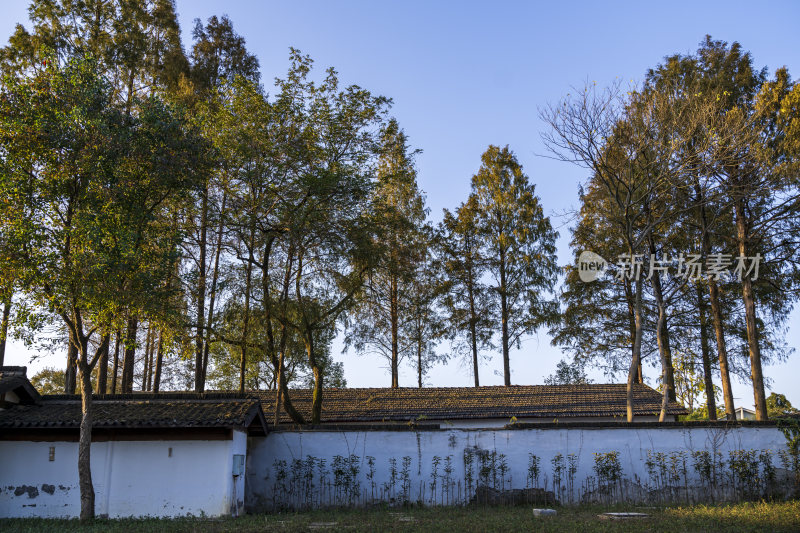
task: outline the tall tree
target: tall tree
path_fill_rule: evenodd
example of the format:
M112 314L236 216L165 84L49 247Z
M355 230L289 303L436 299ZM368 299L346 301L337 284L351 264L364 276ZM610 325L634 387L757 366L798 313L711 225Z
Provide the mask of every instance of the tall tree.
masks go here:
M729 242L739 257L754 257L758 255L764 259L757 276L742 271L735 275L740 287L757 418L766 421L767 413L762 364L767 361L771 345L769 333L785 321L795 296L798 266L795 250L798 232L798 211L800 207L800 192L791 162L798 160L795 152L784 150L786 136L799 113L797 109L782 104L799 93L785 69L777 70L774 81L766 81L766 69L755 71L751 57L737 42L730 45L707 37L697 53L697 60L702 70L701 84L717 93L722 103L717 114L717 130L726 134L717 136L709 157L709 170L715 189L725 200L731 212L735 231Z
M299 158L293 170L292 181L281 211L281 225L288 260L294 263L292 279L292 313L281 318L302 338L308 363L314 376L311 422L320 422L324 382L324 361L317 343L321 332L328 331L352 305L376 259L374 226L369 204L376 158L380 153L380 138L374 130L383 122L389 101L355 85L340 90L336 72L330 67L323 82L317 85L307 80L311 59L293 50L290 75L279 83L281 91L278 106L291 105L302 136L289 140L299 145Z
M482 238L476 223L475 199L471 198L467 204L462 204L453 214L445 209L443 219L438 228L435 244L437 269L441 278L438 289L445 322L445 335L450 339L453 350L468 360L472 370L475 388L480 386L479 371L480 361L492 347L493 325L492 318L495 312L488 288L483 279L486 272L486 261L482 247Z
M220 160L215 173L205 180L199 194L199 208L190 218L193 241L190 255L193 259L194 287L189 288L196 305L195 338L195 391L200 392L204 391L209 349L209 331L212 325L216 298L219 264L226 211L226 198L224 182L231 178L226 172L235 168L226 167L224 160ZM260 77L258 59L247 51L244 38L236 33L229 18L212 16L205 26L196 18L193 33L194 43L191 56L191 73L192 91L188 98L193 105L202 109L201 115L209 136L213 137L218 130L217 124L213 121L220 105L220 86L227 80L234 81L238 76L256 85ZM216 239L209 254L209 228L216 228ZM211 282L209 288L208 273L211 265Z
M639 375L644 331L644 277L640 273L645 266L641 259L649 256L649 242L656 228L671 224L679 214L688 209L674 198L684 185L688 169L700 156L709 142L709 136L698 135L708 124L716 105L713 99L706 96L694 98L674 86L665 91L631 90L624 96L618 83L599 93L594 85L587 86L575 96L568 96L565 100L542 111L541 116L551 127L551 132L543 134L543 141L557 158L582 166L590 171L592 180L609 200L604 216L618 235L627 258L621 269L620 279L629 279L632 296L635 334L628 375L627 408L628 421L633 420L633 385ZM669 362L663 340L659 343L664 383L669 379ZM670 388L666 385L662 405L663 417ZM698 138L705 140L703 145L696 143ZM665 332L662 321L660 331Z
M111 88L100 79L91 61L70 61L63 69L54 64L26 79L5 78L0 100L0 149L3 154L0 173L0 196L8 200L0 206L0 235L14 245L13 270L19 274L20 289L27 298L58 316L69 332L81 383L82 411L78 456L82 520L94 517L94 494L90 466L92 419L92 370L104 352L108 333L120 324L122 309L145 310L156 307L161 296L157 282L175 244L175 235L158 224L158 214L170 200L184 197L197 169L197 143L173 111L154 98L140 103L135 117L126 113L112 99ZM91 353L92 336L104 338Z
M351 326L346 337L346 346L354 346L359 353L374 352L389 361L392 388L399 388L399 367L401 360L419 355L419 347L406 330L417 317L414 313L422 309L413 307L420 304L415 278L422 269L418 268L427 261L428 238L423 227L427 213L424 196L417 187L414 157L418 151L409 149L407 137L393 118L382 130L380 156L378 164L377 181L371 200L374 227L378 229L376 242L377 264L370 274L359 303L351 317Z
M435 289L441 284L435 264L429 254L417 262L416 270L405 287L405 297L407 301L407 318L402 333L408 340L412 347L412 364L416 371L418 388L423 388L425 376L434 363L447 361L447 355L437 353L435 349L439 341L444 336L445 332L439 304L440 292ZM429 228L426 233L431 234L433 229Z
M471 196L474 200L476 221L482 237L486 239L486 257L488 269L495 281L491 291L498 302L505 386L511 385L510 346L519 346L522 335L533 333L540 326L554 323L558 315L556 305L547 297L554 287L558 270L555 255L555 242L557 235L544 213L534 187L529 181L513 153L507 147L490 146L483 155L481 169L473 176Z

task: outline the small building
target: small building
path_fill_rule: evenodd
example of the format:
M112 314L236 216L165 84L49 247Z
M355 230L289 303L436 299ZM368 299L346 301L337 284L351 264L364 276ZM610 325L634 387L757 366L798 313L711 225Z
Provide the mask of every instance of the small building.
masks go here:
M266 428L260 402L237 394L166 393L162 394L95 395L91 455L91 469L96 498L96 515L112 517L142 516L169 517L203 514L209 516L237 515L244 511L245 481L244 471L248 436L265 436ZM10 372L3 366L0 385L6 396L5 409L0 410L0 517L77 517L80 511L78 475L78 443L81 414L80 396L71 395L39 396L18 368Z
M750 409L740 406L735 409L736 419L739 420L757 420L756 412Z
M502 427L510 423L593 422L626 421L627 384L583 384L579 385L552 385L412 388L356 388L324 389L323 394L321 424L410 423L438 424L444 428L491 428ZM662 402L661 393L643 384L635 384L634 389L634 415L637 422L658 422ZM309 421L311 412L312 389L292 389L289 394L294 407ZM253 393L259 397L269 422L274 420L275 391L258 391ZM688 414L686 409L675 402L669 402L666 421L675 421L677 416ZM281 423L291 423L291 418L281 409Z

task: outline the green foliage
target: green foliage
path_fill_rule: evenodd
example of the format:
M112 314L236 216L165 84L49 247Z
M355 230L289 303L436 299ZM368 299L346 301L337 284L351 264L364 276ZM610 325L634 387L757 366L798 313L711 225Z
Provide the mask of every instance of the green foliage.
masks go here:
M173 0L155 0L147 2L131 2L120 0L97 2L77 2L66 0L32 0L29 10L32 28L30 32L19 23L9 40L9 45L0 50L0 61L4 72L20 77L40 73L55 61L61 67L74 58L93 57L99 74L111 82L110 90L114 101L118 103L124 102L129 111L134 101L161 92L174 92L188 72L188 62L183 51Z
M529 459L527 475L527 484L528 488L538 488L539 484L540 468L540 464L541 462L540 457L532 453L529 453Z
M709 420L709 415L707 406L703 405L703 406L697 408L692 411L687 415L680 416L680 420L692 421ZM725 411L719 407L716 411L718 421L725 418Z
M51 367L46 367L41 370L31 377L30 381L39 394L45 395L48 394L61 394L64 392L65 376L65 370Z
M786 399L785 395L772 392L767 398L766 401L769 419L773 419L783 417L787 415L797 414L798 410L792 406L791 402Z
M75 60L62 69L54 66L27 80L8 79L0 103L2 114L0 127L4 169L0 186L4 199L1 233L18 251L11 264L27 297L65 318L73 334L84 334L73 320L78 308L86 315L77 319L91 322L95 327L108 328L119 321L122 309L145 309L156 314L162 313L161 297L168 297L162 282L168 275L178 236L162 218L166 208L185 199L202 165L197 155L200 143L176 111L153 97L140 103L136 117L127 115L112 102L109 89L95 72L94 62Z
M599 480L602 485L613 485L620 481L622 477L622 468L619 459L619 452L615 451L601 453L594 453L594 464L593 469Z
M544 383L547 385L575 385L592 383L586 374L581 361L575 361L571 364L563 359L557 365L556 372L545 378Z
M232 22L226 14L220 18L211 15L205 27L199 19L195 19L192 34L194 41L192 49L190 79L194 85L193 89L199 98L208 98L224 80L234 81L238 76L258 85L260 76L258 59L246 49L245 39L234 31Z

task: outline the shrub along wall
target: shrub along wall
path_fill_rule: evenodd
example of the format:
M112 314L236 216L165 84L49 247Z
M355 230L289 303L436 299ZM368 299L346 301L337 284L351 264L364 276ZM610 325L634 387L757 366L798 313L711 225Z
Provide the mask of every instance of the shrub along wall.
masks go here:
M340 506L417 503L425 505L461 505L469 503L511 503L572 504L584 502L690 503L788 497L794 493L798 466L796 445L793 452L783 431L771 423L713 424L703 423L627 424L521 425L497 429L449 429L445 427L352 427L276 430L267 436L249 438L245 504L250 512Z

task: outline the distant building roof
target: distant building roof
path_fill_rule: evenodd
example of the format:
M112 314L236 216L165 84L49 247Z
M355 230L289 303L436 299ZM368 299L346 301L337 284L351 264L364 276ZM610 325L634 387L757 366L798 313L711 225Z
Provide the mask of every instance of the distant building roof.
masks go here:
M257 399L236 394L207 394L183 393L142 394L135 393L122 395L96 395L93 404L93 429L245 429L255 425L265 429L263 413ZM17 405L0 412L0 429L14 428L37 429L79 429L81 418L81 404L77 395L45 395L38 405Z
M324 389L321 422L326 423L406 421L414 420L458 420L527 418L556 419L567 419L575 417L624 417L626 413L626 384L587 384L583 385L553 385L419 388L360 388ZM639 416L657 416L660 411L662 394L646 385L636 384L634 388L634 415ZM290 397L295 408L306 418L310 418L312 391L308 389L290 389ZM273 419L275 391L256 391L268 420ZM675 402L670 402L666 413L671 416L688 414L687 410ZM288 415L281 410L281 422L290 422Z

